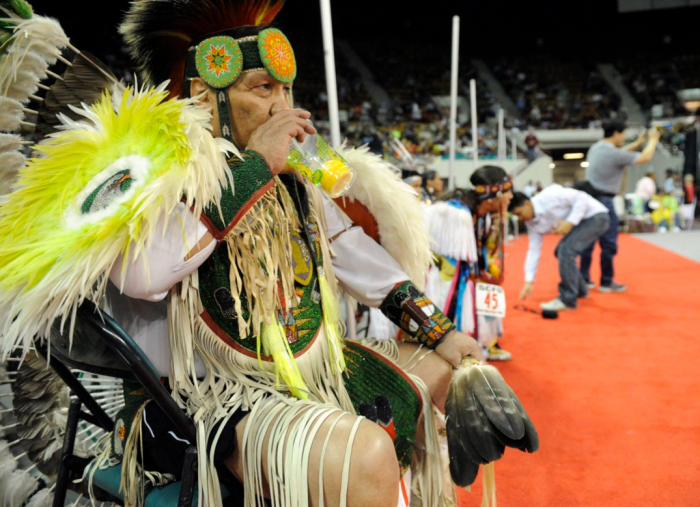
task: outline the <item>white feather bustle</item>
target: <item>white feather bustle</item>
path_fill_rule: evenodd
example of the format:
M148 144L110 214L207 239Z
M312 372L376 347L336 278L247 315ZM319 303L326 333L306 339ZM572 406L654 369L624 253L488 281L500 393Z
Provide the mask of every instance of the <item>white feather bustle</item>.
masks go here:
M21 149L22 145L22 140L21 136L14 134L10 134L0 133L0 153L4 153L8 152L17 151Z
M414 190L402 181L392 169L391 165L369 151L366 146L359 148L347 148L344 144L336 149L357 175L354 184L344 198L357 200L367 207L377 221L381 244L398 263L417 287L421 290L425 287L426 275L432 260L432 254L430 250L430 238L422 214L421 206Z
M0 96L0 130L9 132L18 131L21 123L24 118L23 105L17 100L8 97Z
M2 507L21 507L32 494L38 489L39 485L37 478L29 472L25 470L16 470L0 485L0 489L3 491L2 502Z
M27 504L26 507L51 507L53 502L53 494L51 490L46 488L39 491L32 495Z
M6 51L0 59L0 131L19 131L24 115L22 107L36 91L38 82L46 78L48 66L55 63L64 48L68 47L69 41L58 22L52 19L34 15L30 20L13 17L3 19L13 30L13 35L6 44Z
M474 231L474 223L472 215L467 209L461 209L444 202L438 202L425 208L424 215L432 242L434 252L448 258L469 262L477 262L477 248Z

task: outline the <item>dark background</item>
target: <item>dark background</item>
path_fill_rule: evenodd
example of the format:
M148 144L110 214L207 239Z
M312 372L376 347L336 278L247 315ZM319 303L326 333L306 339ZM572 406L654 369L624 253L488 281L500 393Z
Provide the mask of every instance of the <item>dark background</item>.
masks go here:
M592 58L601 61L642 54L674 54L697 53L700 41L700 7L618 14L616 0L501 2L492 0L464 2L433 0L423 3L420 9L409 9L404 2L375 0L333 0L334 37L355 41L376 41L377 51L382 52L382 40L418 39L439 51L449 51L451 43L451 17L456 14L461 16L461 54L467 57L516 56L526 54L549 54L575 58ZM94 2L86 9L81 3L50 0L33 0L32 4L37 13L58 18L77 47L96 53L118 50L120 42L115 33L129 2L125 0ZM313 0L288 0L276 23L288 34L293 44L297 42L322 44L319 1Z

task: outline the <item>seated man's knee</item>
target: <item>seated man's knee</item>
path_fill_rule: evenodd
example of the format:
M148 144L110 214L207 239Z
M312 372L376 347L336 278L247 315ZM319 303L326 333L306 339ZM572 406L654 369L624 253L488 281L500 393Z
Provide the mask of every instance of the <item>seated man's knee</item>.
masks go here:
M350 473L350 482L357 484L359 488L349 492L350 505L392 505L396 505L400 475L398 463L393 442L387 432L379 426L365 419L360 425L353 446Z

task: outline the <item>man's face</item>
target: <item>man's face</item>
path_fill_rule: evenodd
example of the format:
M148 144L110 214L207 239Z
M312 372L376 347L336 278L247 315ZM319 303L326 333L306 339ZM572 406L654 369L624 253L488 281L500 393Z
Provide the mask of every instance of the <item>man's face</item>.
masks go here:
M431 186L437 194L441 193L443 190L444 184L442 179L437 173L434 178L430 181Z
M525 201L522 205L517 207L512 210L512 214L516 216L521 220L527 222L534 218L534 210L530 201Z
M503 207L503 209L507 210L511 201L513 197L513 192L511 191L506 191L502 193L501 200L501 204Z
M291 83L283 83L275 79L265 70L242 73L240 77L228 90L228 96L231 109L232 137L238 149L245 149L252 133L265 122L275 113L291 108L290 100Z
M623 132L614 132L612 139L613 143L616 147L620 147L624 145L625 137L625 131L621 131Z
M479 209L480 213L499 213L503 210L507 210L510 203L513 197L512 191L507 191L502 193L500 197L496 197L488 199L482 202Z
M410 186L418 193L420 193L422 185L422 179L420 179L416 178L415 180L411 181Z

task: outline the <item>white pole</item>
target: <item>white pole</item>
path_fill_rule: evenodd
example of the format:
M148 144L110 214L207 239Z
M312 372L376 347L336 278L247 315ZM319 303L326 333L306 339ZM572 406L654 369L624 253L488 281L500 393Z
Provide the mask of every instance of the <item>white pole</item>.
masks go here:
M323 35L324 54L326 75L329 114L331 134L331 145L338 146L341 142L339 122L338 101L336 78L336 72L334 54L334 49L330 0L320 0Z
M515 133L516 133L516 128L512 128L514 129L511 129L511 155L514 162L517 158L517 145Z
M478 166L478 120L477 116L476 93L476 79L471 79L470 84L471 117L471 126L473 145L473 162L474 170L476 170Z
M459 47L459 36L460 20L459 16L453 16L452 58L451 67L451 84L450 107L450 139L449 162L449 173L448 188L452 191L455 187L455 176L454 171L456 148L457 107L458 75Z
M334 53L334 49L330 0L320 0L323 38L325 65L331 138L331 144L334 146L339 146L341 141L339 121L338 102ZM348 335L351 339L356 338L355 307L346 296L347 310Z
M506 140L504 126L504 110L501 108L499 108L498 113L498 160L505 160L506 158L507 147L506 146Z

